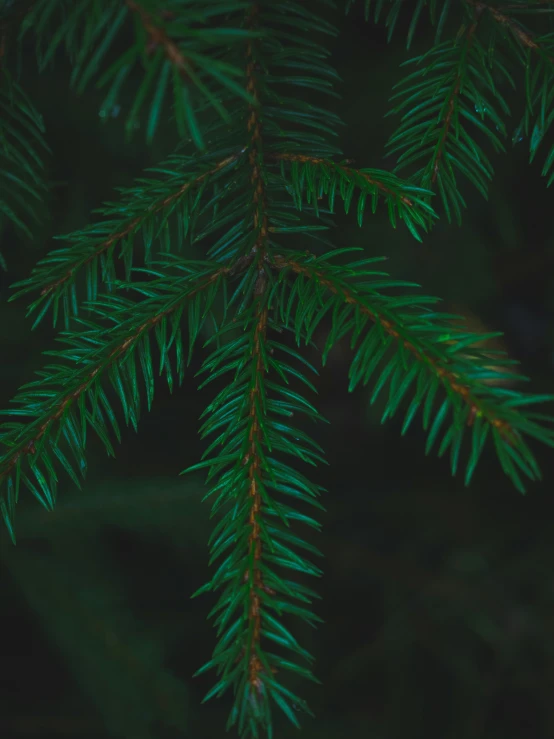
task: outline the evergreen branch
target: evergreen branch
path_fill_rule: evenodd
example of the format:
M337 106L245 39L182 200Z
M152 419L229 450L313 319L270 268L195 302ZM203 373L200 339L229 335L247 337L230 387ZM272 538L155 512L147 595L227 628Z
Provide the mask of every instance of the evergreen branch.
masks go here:
M170 389L173 383L168 353L171 346L175 345L178 372L181 382L184 374L180 332L180 322L185 302L207 290L206 309L202 312L197 301L194 313L196 323L191 325L190 340L194 340L214 297L214 288L227 269L211 265L200 269L196 266L188 268L184 263L185 276L178 280L129 285L148 297L138 304L117 296L104 296L89 307L96 315L116 325L107 330L89 321L77 319L84 329L79 332L62 332L61 340L71 348L45 353L64 359L67 365L49 365L39 373L41 379L25 385L13 401L23 407L16 410L3 411L4 415L19 416L33 419L25 423L4 423L0 428L0 443L10 448L0 459L0 484L7 482L7 501L0 498L0 509L13 540L13 520L21 479L47 510L52 510L55 499L57 478L52 462L51 453L57 458L75 483L79 486L78 477L59 445L60 435L64 437L83 477L86 471L84 452L86 441L86 426L90 426L102 440L109 454L114 456L104 415L108 418L116 437L121 440L115 414L99 382L107 375L122 404L127 425L130 420L136 430L140 409L140 402L134 356L138 349L146 387L148 406L150 410L154 389L149 333L154 327L161 354L160 374L165 369ZM23 470L24 459L36 478L37 486ZM172 320L172 334L167 338L167 318Z
M242 43L250 34L243 29L230 25L233 16L245 9L246 2L219 0L206 3L199 0L186 4L170 2L158 3L164 8L145 8L146 4L129 0L118 2L111 0L82 0L78 3L64 0L38 0L22 23L20 39L32 28L37 37L39 66L42 70L51 62L58 47L63 44L74 63L71 81L78 93L82 93L91 79L99 73L131 15L137 19L135 41L99 76L97 88L112 82L99 112L105 119L116 103L121 88L138 64L144 68L144 74L125 124L128 139L139 125L138 116L148 95L152 95L146 130L147 141L151 142L159 124L164 102L169 95L173 96L174 117L180 137L190 135L198 148L203 149L204 145L195 110L197 104L191 93L192 87L201 100L206 100L224 119L228 115L221 101L221 90L249 99L242 84L243 71L219 57L224 56L233 44ZM47 48L42 49L41 44L45 39ZM218 27L212 26L215 18Z
M442 121L442 129L440 135L438 144L433 154L430 167L432 173L431 178L431 184L435 184L439 172L441 160L444 155L447 141L453 122L456 103L460 97L463 78L465 60L470 50L478 24L478 18L469 27L464 39L466 46L462 52L460 65L456 71L453 83L446 100L446 113Z
M551 62L554 62L554 57L543 51L542 45L535 40L534 36L529 30L524 28L521 24L506 14L506 11L513 10L529 10L529 6L524 6L520 4L504 6L501 10L488 4L479 0L464 0L467 4L474 7L478 13L487 12L494 21L502 27L510 31L513 38L524 48L540 54L542 58L546 59ZM547 2L539 2L540 5L545 5ZM552 0L548 0L548 4L552 4Z
M20 86L14 81L8 71L2 67L0 71L0 109L2 113L0 123L0 166L2 170L0 181L0 214L12 222L19 232L32 239L32 235L29 225L31 219L39 223L43 220L40 211L47 188L44 178L44 165L41 153L50 151L44 139L45 130L42 118ZM5 263L0 254L0 265L5 269Z
M166 59L165 66L159 62L162 67L159 84L155 88L156 105L152 108L148 130L148 140L152 139L156 123L152 123L153 117L157 121L164 88L168 83L169 69L173 69L174 103L175 118L180 136L184 137L189 131L197 147L203 150L205 146L193 105L188 92L188 86L194 85L201 94L224 119L228 121L228 114L217 94L209 90L201 77L211 77L226 89L243 98L248 102L253 102L242 84L233 78L239 77L242 83L243 72L236 67L216 59L213 44L226 44L244 41L256 33L243 29L220 26L203 29L191 29L182 17L182 7L174 12L166 9L160 12L162 22L154 23L150 14L134 0L125 0L129 9L139 17L148 37L146 52L148 57L160 47ZM226 20L231 11L241 11L248 5L243 2L208 6L201 2L191 15L193 22L205 22L209 17L224 13ZM184 29L180 34L186 45L186 54L168 33L164 25L169 25L169 30ZM179 12L179 18L177 25L173 22Z
M210 537L211 562L225 556L212 579L194 594L223 589L210 615L216 615L219 641L210 660L196 674L215 668L220 678L203 700L220 695L233 687L234 707L229 718L228 728L238 722L240 735L259 737L265 728L268 737L273 736L270 699L276 703L295 726L299 726L292 703L310 713L307 704L280 683L276 674L281 670L288 670L315 681L311 669L267 651L267 643L272 642L311 662L312 657L277 619L283 614L296 615L312 625L319 620L308 607L316 593L302 585L289 581L275 571L275 567L317 576L322 572L290 547L320 554L318 550L291 532L291 525L298 521L319 529L316 520L275 499L273 495L286 496L320 508L317 498L321 490L293 468L277 459L276 454L287 454L312 464L324 461L319 453L320 449L306 434L290 426L286 418L296 413L307 414L314 419L321 418L315 409L300 396L270 380L267 373L276 371L288 385L288 376L299 378L313 387L299 371L276 358L275 353L297 355L289 349L267 337L267 328L280 329L268 315L267 294L262 294L242 313L209 340L219 344L221 336L230 329L239 329L240 335L214 351L203 364L202 372L209 375L202 387L224 374L233 371L233 379L214 399L202 416L207 416L201 430L201 437L216 432L217 437L203 454L203 461L183 472L209 467L208 480L217 475L217 481L205 497L217 496L212 507L212 515L224 512ZM257 272L252 264L249 286L257 280ZM208 459L204 458L219 446L219 453Z
M12 288L23 288L10 297L10 301L35 290L40 290L40 296L28 307L28 315L42 307L32 327L36 327L52 305L54 310L53 322L56 326L60 299L63 299L65 326L69 328L69 317L77 315L76 279L84 267L87 290L87 301L94 301L98 288L98 267L100 262L102 278L108 289L115 279L115 245L120 244L120 258L125 259L127 278L132 265L134 235L143 230L146 263L150 262L152 245L156 237L165 236L165 247L169 249L167 238L167 220L179 205L182 209L182 227L186 235L203 188L212 179L234 165L245 150L237 153L229 154L208 168L196 166L196 173L184 171L189 160L183 158L168 162L158 170L167 175L163 181L148 180L134 189L122 189L123 200L122 204L108 204L98 211L111 219L59 238L75 242L71 247L54 250L37 263L29 278L13 284ZM155 216L162 216L156 225Z
M267 338L268 316L266 263L270 231L268 195L264 174L265 166L259 105L263 91L257 63L258 50L250 41L247 50L247 89L255 101L248 113L250 183L253 190L252 221L253 246L249 254L238 258L236 269L248 268L241 284L244 299L236 317L212 339L219 344L219 336L242 319L242 337L216 350L204 363L203 370L210 372L206 384L229 370L234 370L234 380L209 406L211 417L203 426L202 436L227 426L205 452L203 458L217 446L222 446L220 454L187 470L210 466L209 478L222 472L215 489L219 494L213 508L213 514L226 502L234 503L212 534L211 561L219 557L235 542L239 544L220 566L214 577L200 592L226 586L212 613L220 612L216 620L220 639L211 661L198 672L215 667L221 677L203 700L223 693L232 686L234 693L234 705L227 728L237 723L240 735L258 737L263 730L273 737L270 698L298 728L298 723L291 702L309 711L308 706L274 677L280 667L314 679L312 673L299 665L266 651L261 637L289 649L309 660L312 656L300 647L292 635L271 613L295 613L309 622L316 620L314 615L290 602L290 597L297 597L289 584L271 570L271 564L316 575L320 572L292 550L290 545L313 549L289 532L289 518L297 518L291 510L272 501L270 489L302 499L317 492L296 473L268 456L266 451L281 451L309 461L322 458L312 449L290 441L289 435L298 442L302 434L271 418L271 414L292 415L288 408L304 412L311 407L297 395L277 386L265 377L272 364L286 381L285 369L268 356L274 349ZM257 4L253 4L247 20L248 27L257 27L261 20ZM271 524L271 516L279 516L286 528ZM281 395L284 400L274 400L268 397L270 389ZM233 468L223 472L230 463Z
M63 46L72 60L77 62L78 71L73 79L82 72L82 65L85 59L101 60L108 50L128 13L119 2L114 3L109 0L83 0L79 4L63 0L35 0L27 13L20 28L19 41L21 42L29 30L33 30L37 44L36 50L39 69L43 71L53 59L58 49ZM103 44L99 43L103 36Z
M449 222L453 213L461 224L461 207L465 207L465 202L457 187L455 170L461 172L486 198L488 186L493 171L490 161L466 129L467 121L488 138L496 151L503 151L504 147L496 135L484 122L487 117L502 134L506 135L505 125L494 108L491 97L496 100L505 114L509 114L509 108L497 88L492 73L501 74L513 85L510 75L496 57L491 57L476 36L481 11L476 11L477 15L469 25L462 26L454 43L446 42L434 47L423 55L404 63L416 63L422 66L395 86L404 88L392 97L404 99L388 115L407 109L398 128L387 144L389 155L401 151L395 171L423 158L428 159L428 163L414 174L413 178L425 189L438 188ZM426 67L421 63L431 61Z
M271 3L260 3L256 11L260 28L272 29L258 40L260 52L255 69L259 91L259 101L263 108L265 151L268 155L297 150L306 155L327 158L341 153L329 140L329 136L337 137L336 127L343 124L339 116L326 108L315 105L305 94L310 91L329 96L337 96L333 85L340 79L334 68L325 62L330 52L314 40L313 34L336 35L336 28L303 3L285 0L282 13L276 13Z
M333 308L333 326L323 354L324 360L331 346L349 331L353 330L353 348L368 320L373 327L361 341L350 370L350 391L362 380L365 385L394 342L396 349L377 380L372 398L372 403L390 378L390 393L383 420L393 415L411 385L417 380L417 392L409 408L403 428L405 433L419 406L424 402L424 428L428 429L436 391L440 385L446 392L446 397L435 416L430 429L426 451L430 450L448 413L452 410L452 423L444 435L439 452L441 456L451 445L453 474L456 470L464 427L473 427L472 450L466 471L466 485L470 480L487 436L491 431L502 468L521 492L525 491L517 469L531 479L540 479L540 472L533 455L523 440L522 433L554 447L554 432L537 423L538 417L552 423L554 419L520 411L525 406L552 400L554 396L527 395L501 387L495 380L507 378L506 372L489 366L491 359L474 347L484 338L472 332L456 331L446 320L448 316L430 312L426 305L438 299L418 296L392 297L381 294L382 287L405 287L411 283L377 280L356 284L360 277L389 276L384 272L365 271L365 267L379 260L371 259L340 267L327 263L328 255L321 259L298 254L275 257L275 263L285 277L287 270L307 279L306 283L295 288L294 294L299 304L295 326L298 342L301 329L309 339L326 312ZM281 303L281 318L286 326L289 322L292 303L291 299L286 308ZM337 298L324 302L321 288L326 288ZM501 357L494 362L500 367L515 363ZM408 354L416 361L408 361Z
M213 610L218 639L211 659L196 674L215 668L218 680L203 700L234 690L234 700L228 723L246 737L273 739L272 710L275 704L298 728L297 707L310 710L280 679L283 669L312 680L311 657L284 624L290 614L316 625L310 602L318 595L305 585L286 579L286 570L317 577L322 573L303 553L321 553L293 530L298 521L318 529L320 524L297 508L305 503L321 509L318 497L322 489L280 458L285 455L314 466L324 463L323 451L305 432L289 425L294 413L323 421L317 409L289 386L290 378L316 390L290 358L310 366L297 352L273 340L272 331L289 330L309 344L319 323L329 313L332 325L323 350L323 363L334 343L349 334L354 355L349 372L349 390L373 380L372 403L388 383L383 422L409 400L402 434L421 407L428 451L440 439L439 456L450 450L452 471L456 472L464 433L470 428L471 447L464 480L469 483L489 435L504 471L523 493L522 477L540 479L540 471L525 436L554 447L553 418L526 409L554 396L526 395L503 386L514 362L479 346L485 336L452 324L456 317L434 312L435 297L385 292L410 286L375 270L375 257L337 267L331 259L349 250L328 250L323 257L280 249L276 234L305 234L318 240L339 195L348 213L356 193L359 225L369 196L374 212L380 196L385 200L393 227L400 217L417 239L437 218L428 201L437 188L449 219L465 205L454 176L460 171L486 198L492 165L466 128L468 122L500 151L503 145L484 120L506 135L496 106L510 113L497 88L497 78L513 83L492 41L480 43L484 15L514 38L521 59L537 53L544 66L527 75L528 110L540 103L540 132L532 139L537 146L547 127L547 108L554 102L548 37L536 37L510 18L520 7L494 8L475 0L456 5L464 20L454 42L438 43L452 3L417 0L408 31L408 48L426 5L437 28L434 48L414 61L422 66L400 83L401 125L388 143L390 153L401 151L397 168L426 160L408 184L389 172L351 167L331 140L341 122L338 116L310 103L312 93L337 96L334 86L339 78L313 34L335 35L335 26L302 2L258 0L82 0L36 0L21 29L34 29L39 43L39 66L43 67L63 44L73 60L72 84L80 91L104 68L96 86L109 86L101 113L107 114L138 63L144 70L126 123L129 132L150 95L146 140L155 135L172 85L175 119L181 142L210 153L173 157L154 171L163 178L142 180L100 211L107 220L65 237L72 245L50 253L18 287L17 296L39 290L28 312L37 311L35 327L52 305L55 325L61 298L66 328L74 316L77 328L61 334L64 350L46 352L63 360L40 371L40 379L22 387L14 401L21 407L5 413L25 421L0 425L0 483L7 482L0 508L11 536L21 481L49 511L56 498L58 461L78 486L86 471L86 432L89 425L113 455L109 427L121 437L105 380L121 401L125 421L136 429L141 407L136 361L140 360L149 410L155 390L150 336L153 330L170 390L174 371L183 380L182 314L188 306L188 362L205 318L212 317L215 329L205 345L216 345L202 364L203 383L228 380L202 414L201 438L214 434L200 461L184 472L207 468L215 527L209 539L210 564L219 561L214 575L198 592L219 592ZM132 44L114 61L115 40L130 18L136 27ZM195 262L175 256L186 240L193 245L201 241L209 261ZM95 320L78 318L77 286L80 275L86 283L87 307ZM142 233L145 268L133 269L134 238ZM404 3L391 0L386 21L390 37ZM115 252L118 245L126 280L116 279ZM293 653L293 659L270 652L271 644ZM118 289L139 293L136 302L120 296ZM222 316L211 309L221 288ZM98 269L108 294L98 296ZM131 282L132 271L146 274L144 282ZM376 19L387 3L377 0ZM328 209L318 203L327 194Z
M254 331L245 357L251 364L251 382L243 390L247 415L247 421L243 432L246 439L246 452L240 464L247 469L245 477L248 493L246 507L248 537L241 567L235 573L235 583L226 589L212 613L225 609L217 619L219 635L242 600L246 617L235 622L222 637L214 652L214 660L208 666L218 666L218 674L224 668L224 675L204 700L223 691L233 683L235 703L226 728L238 722L239 734L257 736L260 729L273 733L269 697L273 699L298 727L297 720L284 698L297 698L277 684L273 675L278 671L269 654L262 652L261 635L302 653L291 634L267 612L272 607L280 613L279 603L263 602L268 597L276 596L278 592L265 582L271 577L263 560L272 559L272 555L262 554L262 540L284 566L297 567L303 561L286 546L277 546L276 537L283 533L266 525L262 516L275 509L268 500L264 471L275 481L275 472L270 469L261 446L265 443L271 451L271 443L267 437L267 390L265 385L268 309L263 299L267 286L264 269L269 231L267 195L263 175L264 166L261 123L258 108L260 93L257 76L256 51L253 43L249 41L247 49L247 89L256 103L248 107L247 129L250 137L249 161L253 191L253 229L256 239L251 253L256 261L249 268L257 273L253 291L255 298ZM212 547L212 560L228 547L229 541L244 540L244 530L237 532L234 514ZM237 446L227 440L232 428L237 426L232 415L228 429L215 443L225 439L226 446L210 471L210 475L225 466L229 448ZM256 28L260 22L258 4L252 4L246 26ZM225 649L231 635L241 650L237 655L235 647ZM226 415L221 407L217 422L218 427ZM219 363L228 357L225 352L219 352ZM212 373L208 381L222 372ZM237 639L236 625L242 633ZM214 430L211 423L204 431ZM232 495L236 498L237 494L233 485Z
M500 10L481 3L483 7L509 43L512 50L525 71L525 109L524 114L512 137L512 144L521 140L523 131L530 139L530 163L534 160L538 149L554 119L554 98L552 87L554 80L554 38L552 33L537 35L509 15L510 11L519 12L525 9L522 5L505 6ZM554 178L550 171L554 162L554 146L552 146L546 156L542 171L542 176L549 176L547 186L551 185ZM554 7L550 9L534 8L535 12L547 12L554 13ZM531 132L532 121L538 107L538 114ZM526 10L533 15L533 7ZM467 0L475 5L477 0Z
M345 212L348 213L356 187L361 190L357 205L357 220L361 227L367 195L372 196L372 212L375 213L379 194L386 199L391 224L396 227L396 217L403 220L417 240L421 241L416 225L426 230L436 215L424 198L433 193L404 182L394 175L381 170L365 169L355 169L347 165L349 161L337 163L329 160L298 154L283 153L270 156L281 162L281 174L286 180L285 162L290 163L291 184L297 208L301 211L302 197L305 191L307 201L318 212L318 201L326 194L329 199L329 208L332 213L337 189L344 202Z

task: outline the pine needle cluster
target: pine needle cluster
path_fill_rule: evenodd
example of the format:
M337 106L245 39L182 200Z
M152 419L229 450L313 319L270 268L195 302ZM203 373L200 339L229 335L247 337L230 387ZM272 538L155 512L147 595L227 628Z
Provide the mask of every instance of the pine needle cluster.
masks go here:
M321 553L302 536L302 526L318 529L323 489L308 478L304 466L325 464L322 448L301 427L303 417L325 421L310 399L292 387L303 387L311 399L317 370L301 354L325 319L331 327L321 352L323 363L334 344L346 337L352 349L348 388L371 385L371 400L385 396L384 420L403 412L403 434L418 416L427 432L426 454L435 446L470 483L485 444L493 444L502 469L520 491L541 475L529 441L554 446L553 419L541 409L553 396L524 393L503 381L521 379L508 356L481 348L485 336L464 329L459 317L437 311L437 298L421 295L413 284L394 279L382 270L382 258L359 248L333 250L325 236L337 206L355 212L358 224L384 206L392 227L403 226L419 241L441 215L460 223L465 206L458 180L467 179L485 198L492 171L488 151L502 151L511 124L513 141L527 136L533 160L553 120L554 31L538 34L527 27L534 16L553 18L554 3L418 0L407 9L401 0L302 3L294 0L40 0L3 5L1 28L0 212L25 233L45 190L41 157L48 147L41 117L17 81L9 53L33 35L39 69L46 71L57 53L67 53L72 63L71 85L81 94L94 82L105 94L100 113L107 115L137 67L142 80L126 113L125 129L130 138L141 120L149 143L156 137L161 119L170 115L181 142L176 152L104 206L93 223L62 238L64 243L41 260L10 299L28 298L34 328L50 315L55 326L62 320L61 348L45 352L54 359L19 391L0 429L0 510L15 544L15 507L23 488L52 510L62 469L79 488L87 470L87 434L96 433L112 456L114 438L121 442L120 419L137 429L144 397L150 411L158 378L164 375L170 389L181 385L199 338L207 330L199 388L224 382L204 411L200 433L207 445L201 461L186 471L206 469L215 526L209 541L214 576L199 591L219 594L212 611L218 638L211 659L198 672L215 671L215 683L205 699L232 694L230 721L241 737L274 737L272 713L277 708L299 727L299 712L311 710L287 684L287 672L315 681L311 656L287 626L290 615L316 626L315 592L304 576L322 576L314 561ZM341 88L325 42L337 32L329 17L333 10L359 12L387 26L390 39L400 14L412 12L406 41L409 48L422 12L429 13L437 32L433 46L407 63L409 70L393 90L391 113L400 119L387 147L397 164L393 172L352 165L336 145L341 119L324 104ZM524 117L513 125L503 91L523 69ZM543 174L552 182L553 147L544 156ZM187 258L188 244L203 250L202 261Z

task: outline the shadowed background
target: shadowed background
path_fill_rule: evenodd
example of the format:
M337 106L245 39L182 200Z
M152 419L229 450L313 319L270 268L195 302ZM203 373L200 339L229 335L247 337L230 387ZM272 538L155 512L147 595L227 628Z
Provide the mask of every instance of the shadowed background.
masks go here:
M307 429L325 449L330 466L307 472L326 487L323 533L314 538L325 555L317 612L326 622L316 630L294 623L297 639L317 657L315 671L323 685L302 684L299 689L317 716L303 719L302 737L368 739L514 739L524 732L536 739L554 737L554 540L552 536L552 462L548 449L535 449L545 477L523 498L504 476L489 446L469 489L450 475L448 460L425 455L421 421L414 422L405 437L399 436L403 414L382 426L379 402L370 407L368 387L347 394L350 347L343 341L334 348L324 369L312 348L304 354L320 370L318 398L309 398L332 423ZM199 416L216 390L198 390L194 376L204 355L200 345L182 386L172 396L160 380L151 413L143 412L138 435L127 429L112 461L92 434L88 443L89 472L82 493L64 479L55 511L49 514L25 493L16 515L17 547L13 548L5 531L0 534L0 621L3 634L0 665L0 733L1 737L161 739L223 737L230 697L200 705L215 676L190 677L210 657L216 634L206 617L216 598L210 594L191 601L189 595L209 578L207 539L212 526L202 476L177 476L199 458L205 446L198 438ZM553 336L552 332L553 192L540 175L546 144L530 167L526 140L491 158L495 171L488 204L475 189L461 185L468 205L462 227L450 226L444 217L419 245L402 225L393 231L383 205L358 228L353 214L346 218L339 205L331 237L338 246L363 246L369 255L389 255L386 267L394 277L420 282L426 293L443 297L445 311L464 313L475 329L505 331L505 348L531 378L535 392L552 391ZM124 142L125 98L103 121L97 113L103 95L92 87L82 98L67 89L70 68L63 58L39 78L24 57L22 84L44 117L50 146L51 216L32 244L21 243L7 224L2 231L2 249L9 273L0 273L0 407L5 408L21 383L32 380L56 334L46 320L32 333L24 299L8 304L9 284L25 277L40 257L58 245L51 236L83 227L103 200L116 200L113 187L126 185L174 149L174 126L167 122L149 150L139 129L129 145ZM385 27L363 22L361 3L348 17L334 16L341 33L330 43L343 81L341 100L328 102L343 116L342 151L359 166L392 169L394 161L383 157L385 143L399 118L384 118L392 85L406 73L398 64L428 47L432 37L424 11L411 52L405 51L407 12L387 46ZM283 718L276 716L277 739L300 735ZM508 100L518 122L522 96Z

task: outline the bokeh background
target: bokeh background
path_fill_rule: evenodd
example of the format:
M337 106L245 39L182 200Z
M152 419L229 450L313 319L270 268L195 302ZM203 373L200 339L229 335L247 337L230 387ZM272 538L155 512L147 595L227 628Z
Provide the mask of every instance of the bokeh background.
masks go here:
M381 426L379 402L370 407L368 388L346 392L350 348L341 342L332 352L324 369L315 350L305 354L319 369L317 405L330 424L308 429L326 451L329 465L310 474L327 488L323 531L316 542L325 554L317 611L325 622L315 630L296 625L299 640L316 656L316 672L323 685L299 685L317 717L302 719L304 739L514 739L523 735L543 739L554 736L554 554L551 451L535 448L545 476L522 497L503 475L490 447L485 453L470 488L450 475L448 460L424 455L424 435L419 421L401 438L402 415ZM198 440L199 417L213 389L196 390L201 351L193 361L182 388L172 395L160 380L151 413L143 412L138 435L128 428L115 459L108 459L100 442L91 436L88 446L89 472L82 493L64 480L55 512L47 514L30 495L23 495L16 519L18 542L14 549L5 531L0 531L0 736L8 738L210 739L223 736L231 698L200 704L214 676L190 677L210 656L216 635L206 617L215 601L214 596L189 597L209 577L207 539L212 528L202 475L177 476L181 470L197 461L205 445ZM339 209L331 236L338 246L363 246L368 254L389 256L387 267L396 278L412 280L444 299L444 310L463 313L477 330L502 330L507 352L521 362L536 391L553 392L553 194L540 172L550 139L529 166L526 140L491 158L496 171L488 203L470 186L461 185L468 205L461 228L443 218L419 245L402 225L393 231L383 206L360 227ZM46 320L32 333L24 299L9 303L10 284L27 276L40 257L59 245L51 237L85 226L103 201L117 198L113 188L126 185L173 150L176 142L173 123L166 122L150 149L140 128L129 144L124 138L123 121L132 91L104 119L98 115L103 93L92 87L80 98L68 88L70 67L62 55L41 77L35 72L32 45L23 53L22 84L44 116L51 151L49 216L32 243L22 242L7 223L1 233L1 247L9 272L0 274L0 407L6 408L20 385L33 379L57 333ZM390 45L383 24L364 23L361 0L347 16L329 11L341 32L330 44L342 79L342 100L328 102L347 122L341 135L343 152L359 166L392 168L394 161L384 158L384 144L399 119L384 118L392 85L405 73L398 64L429 46L433 35L424 11L410 53L404 48L410 12L402 13ZM300 734L278 716L276 737L283 739ZM515 128L523 109L522 95L509 97Z

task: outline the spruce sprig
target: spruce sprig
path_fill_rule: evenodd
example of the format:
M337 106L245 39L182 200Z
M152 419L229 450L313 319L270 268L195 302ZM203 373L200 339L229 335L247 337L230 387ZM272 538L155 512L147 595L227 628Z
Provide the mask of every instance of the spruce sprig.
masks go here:
M436 26L434 45L423 54L402 64L417 64L419 68L396 84L398 91L390 99L400 101L387 115L402 113L401 123L388 142L388 155L400 154L395 172L423 159L423 165L409 178L423 188L439 192L448 221L454 218L460 224L465 201L456 182L456 172L462 173L487 199L489 182L493 175L493 166L479 141L479 137L496 152L506 151L496 132L506 137L506 117L511 115L502 90L508 87L517 89L510 66L524 70L525 108L523 116L512 135L513 145L529 135L530 163L553 122L554 32L542 33L529 27L529 23L537 19L543 24L546 16L552 30L554 21L553 8L541 0L529 0L524 3L489 3L478 0L464 0L454 8L450 0L418 0L413 12L407 36L408 49L424 7L428 7L432 24ZM389 41L404 4L401 0L376 0L374 22L378 21L385 4L389 6L386 22ZM554 160L554 147L550 147L541 174L549 177L547 186L554 180L551 170ZM457 22L457 32L445 42L439 42L447 22L452 16ZM370 16L371 0L365 0L364 12L367 21ZM352 0L347 5L347 12L353 4Z
M187 237L195 239L194 226L199 214L199 203L204 190L209 186L209 204L212 209L224 198L227 188L214 189L225 171L233 167L243 152L223 151L214 156L194 158L177 155L150 171L158 171L164 175L161 179L142 179L132 188L121 188L121 202L109 203L97 211L107 219L93 224L84 229L59 238L72 243L69 247L54 250L37 263L30 277L11 286L20 288L9 300L14 300L21 296L39 290L39 296L29 306L28 315L40 309L32 327L37 326L49 309L53 308L53 322L56 326L60 303L63 309L65 328L69 328L70 317L78 315L79 299L77 293L77 279L82 274L85 280L86 300L90 302L96 300L99 284L109 290L116 279L116 256L123 260L125 279L129 280L137 250L135 236L140 234L143 248L143 259L148 266L157 252L171 252L172 242L169 220L174 221L177 229L176 243L182 247Z
M170 390L174 386L169 349L175 350L175 369L181 384L184 374L184 356L181 332L181 321L185 302L194 298L189 320L189 359L195 337L215 296L214 290L223 272L216 266L188 263L180 266L178 279L167 281L159 276L147 284L125 285L136 290L145 297L139 303L108 293L87 306L91 315L108 323L107 328L92 320L75 319L80 329L61 333L60 340L70 346L66 349L45 352L66 362L48 365L38 373L41 379L24 385L12 401L21 407L1 412L5 415L31 420L2 423L0 430L0 444L9 449L0 457L0 483L6 486L6 495L0 502L0 508L14 542L13 518L22 482L47 509L51 510L55 502L58 479L54 464L56 458L74 482L80 487L78 474L84 477L87 467L85 453L88 426L101 438L109 455L114 455L109 433L110 428L120 442L121 436L115 413L100 382L106 374L121 403L125 421L137 430L141 404L136 363L138 357L144 380L149 410L154 396L154 373L152 361L150 332L154 329L160 355L159 375L165 372ZM63 449L64 444L77 466L76 472Z
M0 214L13 224L20 233L31 239L32 233L30 222L40 223L43 219L39 216L47 190L44 172L44 154L50 152L44 138L45 129L42 118L20 85L14 80L9 71L0 65L0 164L3 174L0 180ZM5 270L6 266L4 259L0 253L0 267Z
M495 55L491 58L477 36L479 16L471 21L464 24L454 42L449 40L435 46L423 55L403 64L417 63L419 69L406 77L394 87L401 89L391 97L401 101L388 114L403 113L401 123L387 144L389 155L400 153L396 171L422 159L423 165L412 178L428 190L438 189L449 222L454 218L461 224L461 211L465 204L456 182L456 171L462 174L487 198L489 181L494 171L489 159L472 134L472 130L483 135L496 152L506 150L492 127L506 137L506 127L498 109L505 115L511 114L494 78L502 75L514 86L513 79Z
M246 39L256 36L260 32L241 28L242 20L249 3L240 1L212 0L208 3L184 3L174 0L164 3L145 1L82 0L78 3L67 0L37 0L27 12L21 24L19 36L21 41L30 30L35 35L38 67L42 72L52 63L59 48L63 46L74 64L70 83L79 94L83 93L92 79L96 78L96 88L107 89L99 114L106 119L118 101L123 87L136 68L143 67L144 74L124 125L129 140L139 123L139 116L149 98L146 138L151 143L163 112L165 99L171 96L174 108L174 118L180 138L190 135L198 148L205 148L196 113L197 99L207 101L218 114L227 120L227 112L221 100L221 92L226 91L252 102L244 83L244 69L220 59L222 48L237 43L243 45ZM134 41L115 61L113 50L119 37L128 32L130 26L134 26Z
M303 580L323 573L309 558L321 554L301 532L301 525L319 529L311 509L325 510L319 498L324 491L297 468L325 463L322 449L293 417L325 420L304 393L317 391L305 369L316 372L299 351L325 319L330 327L321 359L343 338L352 345L349 390L372 383L371 402L386 391L383 422L405 408L403 434L420 411L427 435L426 453L437 444L439 456L449 451L453 474L465 455L465 481L470 483L486 441L491 439L504 472L523 493L525 479L541 479L528 437L554 447L553 418L532 409L554 398L507 388L499 381L515 378L509 358L479 349L483 336L463 329L454 316L436 311L437 298L413 292L413 284L391 279L375 256L341 263L350 250L333 250L322 236L340 199L347 214L355 201L360 226L370 198L372 213L384 201L392 227L401 219L416 239L430 228L437 217L429 202L436 186L448 216L459 219L464 201L455 178L459 171L486 196L492 165L473 135L483 134L497 150L503 147L489 123L504 134L503 114L509 113L497 80L512 82L511 72L485 33L499 23L531 48L492 5L466 0L455 34L417 58L419 69L400 83L398 112L406 112L390 143L403 165L425 161L409 182L392 173L353 165L335 145L340 118L311 99L336 96L337 76L320 39L336 34L332 23L295 0L229 2L88 0L80 5L40 0L27 10L20 36L32 28L37 37L41 69L64 46L74 63L72 81L81 92L94 77L112 85L107 97L111 105L134 65L142 65L143 77L127 123L137 123L142 105L151 94L146 126L149 141L167 112L168 85L172 82L173 113L181 143L176 153L99 211L104 219L63 238L70 244L45 256L12 298L38 292L29 308L36 327L51 308L55 325L61 308L65 327L59 338L65 348L46 353L57 358L13 398L17 407L3 413L17 419L0 425L0 508L13 541L16 503L23 486L48 510L55 506L59 467L78 487L86 472L87 432L94 431L113 455L112 437L122 439L112 395L117 396L125 422L137 430L143 393L150 411L158 374L180 385L200 334L205 339L200 388L221 386L204 411L199 435L210 440L201 460L184 472L206 469L215 527L210 538L210 564L218 563L212 578L194 595L217 590L219 597L211 612L218 633L212 657L196 674L215 669L218 678L204 700L233 692L229 723L244 737L274 736L272 713L275 706L299 727L298 708L310 713L307 703L287 686L286 673L314 680L311 654L299 643L287 619L293 615L314 626L320 621L311 604L318 596ZM552 91L539 70L527 85L528 110L540 100L543 130ZM133 36L122 56L112 59L112 42L130 19ZM428 4L439 35L445 31L449 2ZM391 34L403 4L392 0L387 21ZM426 2L420 0L411 19L408 44ZM313 249L286 248L290 234ZM203 261L186 258L191 246L203 250ZM377 17L386 3L376 2Z

